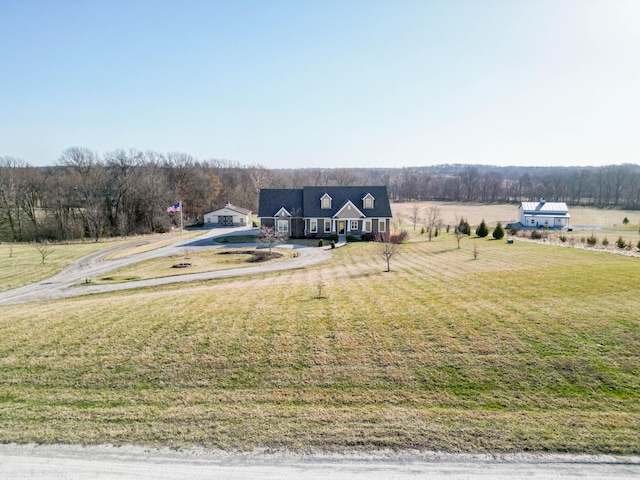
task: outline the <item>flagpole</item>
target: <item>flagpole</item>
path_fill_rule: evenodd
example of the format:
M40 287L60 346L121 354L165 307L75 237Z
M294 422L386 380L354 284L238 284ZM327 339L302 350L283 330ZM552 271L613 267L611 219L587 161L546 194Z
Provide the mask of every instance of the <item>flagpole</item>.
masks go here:
M181 227L180 233L181 237L181 245L183 245L183 211L182 213L183 207L181 199L179 203L179 204Z

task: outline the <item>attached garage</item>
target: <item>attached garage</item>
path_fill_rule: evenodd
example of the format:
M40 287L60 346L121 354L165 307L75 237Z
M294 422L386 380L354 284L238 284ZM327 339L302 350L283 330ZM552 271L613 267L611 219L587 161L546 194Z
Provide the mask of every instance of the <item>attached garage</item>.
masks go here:
M247 209L233 205L229 203L220 209L204 214L204 222L205 226L219 226L223 227L240 226L251 226L251 211Z

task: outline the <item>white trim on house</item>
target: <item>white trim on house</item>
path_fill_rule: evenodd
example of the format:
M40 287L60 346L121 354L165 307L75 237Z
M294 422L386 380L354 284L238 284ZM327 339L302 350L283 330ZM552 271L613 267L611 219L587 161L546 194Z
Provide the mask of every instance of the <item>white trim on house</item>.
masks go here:
M343 205L343 207L338 210L334 216L333 214L333 218L338 218L345 209L349 210L352 206L354 210L355 208L356 213L355 215L351 215L351 217L367 217L353 204L354 203L349 200Z
M320 198L321 204L321 209L331 209L332 199L332 197L326 193Z
M367 193L362 199L363 205L363 209L373 209L375 204L375 197L369 193ZM369 206L367 206L367 200L371 200L371 202Z
M291 217L293 216L289 213L285 207L281 207L278 211L274 217L280 217L284 216Z
M363 232L366 233L371 233L372 231L372 219L366 218L368 219L364 219L363 224Z
M332 230L332 223L333 223L331 219L324 219L324 233L330 233ZM327 230L327 224L329 228Z
M282 220L284 219L277 219L276 222L277 232L282 233L288 233L289 231L289 221L288 219Z
M314 218L310 219L309 220L309 229L310 233L317 233L318 229L318 219Z

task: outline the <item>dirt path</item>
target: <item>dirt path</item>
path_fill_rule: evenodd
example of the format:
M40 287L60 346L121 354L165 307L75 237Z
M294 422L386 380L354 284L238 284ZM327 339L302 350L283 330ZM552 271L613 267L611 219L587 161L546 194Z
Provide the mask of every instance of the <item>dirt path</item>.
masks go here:
M129 446L117 447L110 446L22 445L0 445L0 479L56 480L67 479L176 479L187 480L204 478L238 480L260 479L264 480L290 478L344 480L358 478L375 480L428 478L453 480L472 479L502 480L524 478L552 480L578 478L585 480L607 479L628 480L640 478L640 457L626 457L607 455L523 454L495 455L446 454L433 452L409 453L379 452L375 453L298 455L290 453L231 453L193 449L179 451Z
M116 247L91 254L74 262L64 270L51 278L29 285L0 293L0 305L16 304L64 298L182 282L222 278L300 268L324 261L330 257L330 252L324 249L305 247L294 245L280 245L275 248L294 248L299 255L289 260L248 267L225 270L173 276L115 284L97 285L85 282L90 279L131 264L154 258L181 254L185 249L192 250L229 248L229 246L211 243L213 238L233 234L247 234L253 230L243 227L231 229L214 229L199 237L131 256L110 260L105 259L119 249L130 248L130 245ZM234 247L249 246L246 244L230 244Z

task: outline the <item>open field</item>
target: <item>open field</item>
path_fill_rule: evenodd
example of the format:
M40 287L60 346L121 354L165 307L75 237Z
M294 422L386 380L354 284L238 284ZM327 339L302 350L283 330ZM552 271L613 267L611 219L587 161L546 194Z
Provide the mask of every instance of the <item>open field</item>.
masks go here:
M234 450L262 447L303 451L393 448L476 452L545 451L640 453L640 406L640 265L635 258L530 243L464 238L458 250L453 236L441 235L431 243L418 235L392 261L390 274L372 244L359 243L335 250L332 260L307 269L0 308L0 442L85 443L130 443L175 446L196 445ZM317 298L317 283L323 283L323 298ZM473 261L472 248L476 245L479 259Z
M192 251L185 254L151 259L112 271L102 276L93 279L91 283L111 283L132 280L140 280L177 275L181 275L219 270L225 270L267 262L275 262L291 258L295 254L291 251L278 250L270 258L266 258L267 250L258 250L254 248L235 248L223 250ZM187 268L175 268L174 265L187 262L191 265Z
M464 217L472 225L479 225L483 218L491 226L495 226L497 221L501 221L504 225L509 222L518 220L518 205L499 204L493 205L466 203L436 202L413 202L409 203L393 203L391 207L395 219L401 219L403 223L412 224L413 208L417 205L419 209L419 217L424 218L427 214L427 209L436 205L440 210L444 224L454 225L456 218ZM571 225L588 225L600 227L604 229L615 228L637 233L640 222L640 210L609 210L586 207L578 207L570 206ZM630 223L624 227L622 223L626 216ZM419 220L418 225L425 223Z

